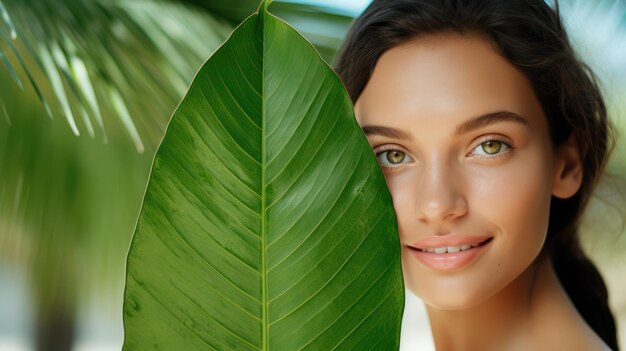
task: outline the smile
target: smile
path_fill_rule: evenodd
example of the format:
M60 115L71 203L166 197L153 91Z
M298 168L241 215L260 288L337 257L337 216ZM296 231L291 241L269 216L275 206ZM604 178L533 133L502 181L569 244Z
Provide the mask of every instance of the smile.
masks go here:
M464 238L465 243L460 243L456 245L444 245L440 243L435 243L432 241L444 241L457 238L450 238L442 237L435 239L431 239L431 245L423 245L415 247L411 246L408 247L411 252L422 264L431 269L444 271L458 269L462 268L474 261L488 248L493 238L491 237L478 239L474 238L470 239ZM474 241L469 244L468 240Z
M416 248L423 252L438 253L436 254L447 253L455 253L461 251L465 251L485 244L492 239L490 238L479 243L471 244L467 244L456 246L444 246L432 248Z

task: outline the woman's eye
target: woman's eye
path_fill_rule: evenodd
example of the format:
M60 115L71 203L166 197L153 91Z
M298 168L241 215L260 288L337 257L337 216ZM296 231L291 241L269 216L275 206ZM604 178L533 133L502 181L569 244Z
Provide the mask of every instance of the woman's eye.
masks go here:
M472 154L484 156L492 156L496 155L501 154L505 151L511 147L508 144L504 142L496 140L487 140L478 145L472 152Z
M380 164L384 167L394 168L395 167L399 167L398 165L402 163L402 161L408 158L405 152L398 150L393 149L389 150L382 151L376 154Z

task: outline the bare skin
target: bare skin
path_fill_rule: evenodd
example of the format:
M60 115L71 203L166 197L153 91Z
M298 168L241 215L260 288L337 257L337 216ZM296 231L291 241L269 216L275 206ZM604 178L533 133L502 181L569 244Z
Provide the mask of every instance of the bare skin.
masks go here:
M594 350L610 350L584 321L570 301L558 280L547 257L536 262L521 276L490 300L473 308L460 311L442 311L426 305L437 350Z
M355 115L377 156L393 199L402 246L402 262L405 285L426 304L437 350L604 350L608 348L580 316L560 284L549 259L542 251L547 233L551 197L568 198L578 191L582 178L580 154L573 136L555 150L550 141L547 120L528 80L500 54L488 39L475 35L444 34L419 38L390 49L381 56L367 85L355 104ZM451 234L491 238L469 262L451 267L433 267L419 259L425 239L440 239ZM404 132L405 136L387 133L373 126L391 128ZM487 114L492 115L470 125L466 122Z

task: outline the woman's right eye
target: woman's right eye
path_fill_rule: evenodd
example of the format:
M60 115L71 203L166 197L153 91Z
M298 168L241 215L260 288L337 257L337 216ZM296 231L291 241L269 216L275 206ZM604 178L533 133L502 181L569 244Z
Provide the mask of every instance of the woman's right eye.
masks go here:
M395 168L400 167L401 163L410 157L404 152L400 150L394 149L388 149L383 151L376 153L376 156L379 162L382 167L391 168Z

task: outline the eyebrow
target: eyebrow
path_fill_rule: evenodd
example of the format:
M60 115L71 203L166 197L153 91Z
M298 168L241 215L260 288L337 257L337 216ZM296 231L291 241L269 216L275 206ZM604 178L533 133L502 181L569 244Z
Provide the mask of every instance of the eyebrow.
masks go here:
M464 122L457 127L454 133L454 136L459 136L479 128L492 124L499 122L505 122L505 121L517 123L522 125L530 129L530 125L527 120L516 113L509 111L504 110L485 114L482 115Z
M365 135L378 135L391 138L405 140L409 140L414 138L411 134L399 129L377 125L367 125L362 127L362 129Z
M517 123L529 128L531 127L527 120L516 113L504 110L489 113L481 115L466 121L457 126L454 133L454 136L459 136L488 125L505 121ZM409 140L413 139L412 134L402 130L394 128L377 125L368 125L361 127L365 135L378 135L391 138L403 140Z

